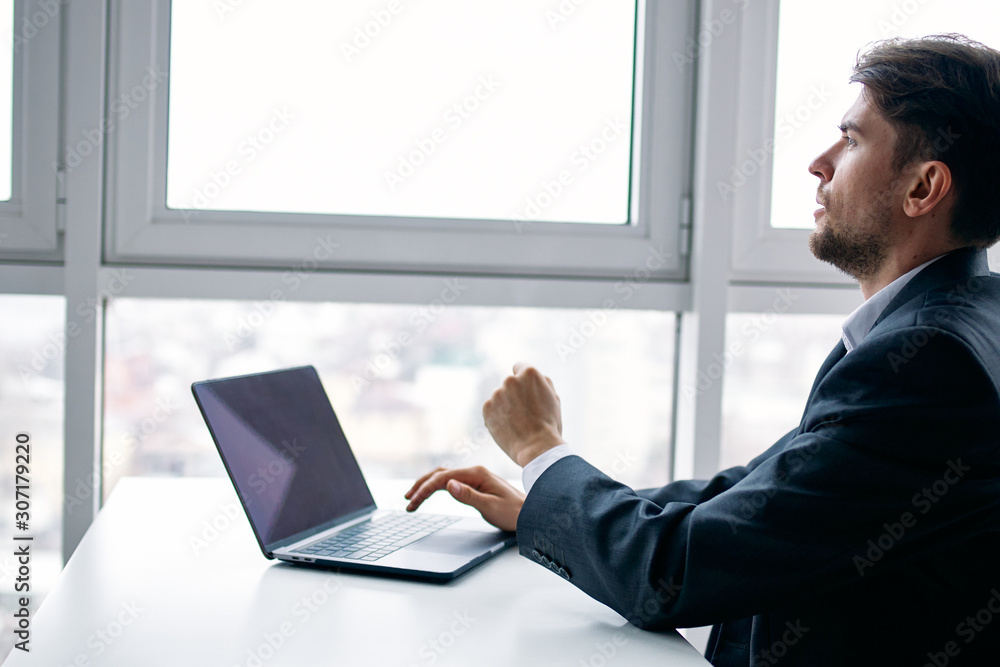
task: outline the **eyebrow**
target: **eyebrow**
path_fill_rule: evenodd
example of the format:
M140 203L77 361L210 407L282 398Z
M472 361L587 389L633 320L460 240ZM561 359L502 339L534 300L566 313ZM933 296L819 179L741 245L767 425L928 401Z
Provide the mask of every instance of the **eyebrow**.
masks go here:
M846 132L850 131L859 134L863 134L863 132L856 122L848 120L843 122L838 126L841 132Z

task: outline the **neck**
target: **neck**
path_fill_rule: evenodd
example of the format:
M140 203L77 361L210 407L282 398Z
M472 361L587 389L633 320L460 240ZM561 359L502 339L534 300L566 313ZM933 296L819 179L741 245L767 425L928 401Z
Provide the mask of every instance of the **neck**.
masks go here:
M865 301L866 300L897 279L921 265L959 247L949 245L923 249L919 251L912 251L891 253L885 260L879 270L872 276L858 281Z

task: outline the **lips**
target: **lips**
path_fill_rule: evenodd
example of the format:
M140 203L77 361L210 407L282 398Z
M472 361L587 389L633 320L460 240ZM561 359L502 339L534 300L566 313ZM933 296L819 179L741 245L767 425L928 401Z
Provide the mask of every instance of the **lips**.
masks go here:
M821 196L823 194L818 192L816 199L816 203L822 207L814 211L814 218L818 220L821 215L825 213L826 209L826 205L824 201L825 197Z

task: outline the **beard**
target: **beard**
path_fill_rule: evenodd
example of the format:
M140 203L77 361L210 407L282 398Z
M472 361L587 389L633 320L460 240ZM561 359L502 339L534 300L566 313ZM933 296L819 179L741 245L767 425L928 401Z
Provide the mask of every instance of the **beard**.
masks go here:
M842 207L833 202L826 207L825 224L813 231L809 238L809 248L817 259L829 263L839 270L861 282L876 275L881 268L888 254L890 219L888 207L881 206L875 198L877 209L865 212L858 220L845 222L846 217L841 215Z

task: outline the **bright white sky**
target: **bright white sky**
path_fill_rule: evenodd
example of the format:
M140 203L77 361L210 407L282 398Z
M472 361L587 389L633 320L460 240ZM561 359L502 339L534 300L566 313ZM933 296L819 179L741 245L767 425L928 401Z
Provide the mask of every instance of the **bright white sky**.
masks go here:
M775 134L776 140L774 174L772 185L772 226L812 228L814 224L815 197L818 179L809 173L807 167L811 160L841 137L837 127L860 91L858 84L847 84L858 51L869 42L892 37L915 37L956 31L995 48L1000 48L1000 3L977 0L841 0L835 3L819 3L802 0L789 0L781 3L778 75ZM782 129L783 119L807 103L813 86L826 88L834 95L799 128Z
M11 154L12 148L12 101L13 49L0 49L0 156L4 156L0 161L0 201L9 200L11 196L12 186L11 178L12 164ZM0 35L12 36L14 23L13 16L13 0L0 0ZM8 37L8 44L12 46L12 37Z
M526 219L622 223L627 220L634 46L634 4L613 0L589 0L567 16L553 15L561 3L521 0L487 3L458 0L354 0L278 0L235 3L232 11L218 12L221 2L175 0L173 4L167 205L177 208L342 213L509 219L528 210L528 198L546 205ZM579 147L592 142L600 152L583 153ZM275 109L292 115L290 122L279 120ZM227 180L227 163L240 173ZM260 150L247 141L256 134ZM558 183L560 171L570 176ZM400 164L401 156L415 169Z

